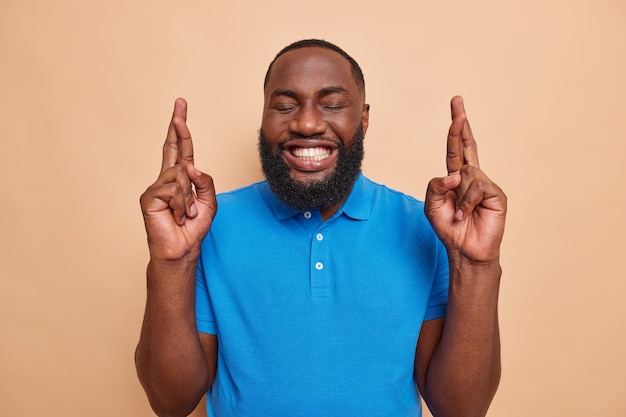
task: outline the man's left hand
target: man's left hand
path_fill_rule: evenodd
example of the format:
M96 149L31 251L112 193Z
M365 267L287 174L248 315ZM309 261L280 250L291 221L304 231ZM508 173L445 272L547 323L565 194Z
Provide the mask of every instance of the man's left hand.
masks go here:
M447 155L446 159L448 175L442 178L433 178L428 185L425 206L425 213L437 234L447 248L449 256L456 258L460 256L471 262L480 263L498 262L499 250L503 235L508 200L502 190L482 172L479 165L477 147L465 111L462 97L456 96L451 101L452 120L447 139Z

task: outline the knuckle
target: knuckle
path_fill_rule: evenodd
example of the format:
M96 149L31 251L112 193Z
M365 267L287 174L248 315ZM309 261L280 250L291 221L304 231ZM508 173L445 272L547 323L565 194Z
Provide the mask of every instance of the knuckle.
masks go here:
M488 185L486 181L484 179L480 178L479 178L474 181L474 183L476 188L481 191L484 191Z
M438 195L442 194L441 193L441 184L440 186L441 181L437 178L433 178L428 182L427 189L427 194Z
M158 191L159 186L156 182L148 187L147 187L145 191L140 195L139 200L140 204L142 207L147 205L148 204L157 197L156 195Z
M183 192L182 188L179 183L174 182L170 182L172 183L165 184L163 187L163 193L168 196L172 199L176 199L178 197L182 197Z
M167 186L169 190L172 195L182 194L183 191L181 186L180 184L176 182L171 182L173 183L169 183Z
M140 195L139 200L139 201L142 206L145 205L146 202L151 199L151 195L150 197L152 187L150 187Z
M473 166L466 164L461 168L461 173L464 175L468 176L472 176L475 175L476 168Z

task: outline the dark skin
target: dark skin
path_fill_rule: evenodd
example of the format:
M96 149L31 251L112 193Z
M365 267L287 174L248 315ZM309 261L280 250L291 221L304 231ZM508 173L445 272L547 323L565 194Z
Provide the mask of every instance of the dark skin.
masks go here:
M506 211L506 195L480 170L476 145L460 96L451 100L452 123L449 130L446 161L448 176L431 180L426 195L426 215L448 251L451 274L447 318L424 321L415 352L415 380L434 416L483 416L486 412L498 385L500 373L500 351L497 312L498 287L501 273L499 254ZM195 270L202 240L208 231L217 209L212 178L194 167L192 138L186 123L187 104L183 99L177 99L164 147L161 174L140 198L151 253L147 273L148 293L144 322L136 354L137 372L154 410L159 416L185 416L192 412L213 381L216 369L218 344L216 336L198 333L195 324ZM334 51L316 46L288 51L275 62L267 87L261 128L273 147L287 139L284 155L294 177L300 181L309 181L326 175L336 165L336 141L349 145L360 124L366 132L369 121L369 106L365 102L365 92L356 84L347 61ZM340 208L340 204L322 211L323 218L328 219ZM323 155L317 158L302 157L302 153Z
M434 416L484 416L497 389L501 372L499 331L497 313L497 306L501 267L499 262L500 246L503 237L507 205L507 199L501 189L480 170L477 148L465 111L462 98L457 96L451 100L452 123L448 134L446 159L448 176L430 180L427 192L425 212L434 229L447 248L450 268L450 285L447 317L443 319L424 322L417 345L415 373L418 386Z
M335 168L337 155L336 141L350 147L354 135L360 124L366 133L369 122L369 105L365 103L365 92L356 85L348 62L335 52L324 48L304 48L291 51L276 61L266 87L264 97L265 102L261 128L270 144L275 148L284 140L295 138L286 142L283 155L291 169L291 175L296 179L303 182L321 179ZM330 156L318 161L303 160L293 156L293 153L305 149L323 149L330 152ZM335 213L342 202L328 209L321 210L322 217L326 220ZM316 54L312 55L310 50L315 50ZM341 71L336 70L339 65Z
M186 416L192 412L211 384L215 375L217 352L217 336L197 333L195 322L195 274L201 241L208 231L217 210L213 182L210 176L194 168L193 147L190 133L186 123L187 106L185 100L177 99L163 150L163 160L160 174L156 182L147 189L140 199L147 233L150 259L147 269L147 302L140 340L136 352L136 365L139 377L154 411L159 416Z

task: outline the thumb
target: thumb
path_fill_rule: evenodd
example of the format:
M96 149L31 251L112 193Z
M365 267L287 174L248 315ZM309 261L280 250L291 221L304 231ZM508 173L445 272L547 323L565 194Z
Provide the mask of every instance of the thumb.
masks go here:
M214 203L215 199L215 193L213 181L212 177L196 168L193 165L189 164L187 168L188 175L195 188L197 200L201 202L206 204L210 204Z
M449 210L441 210L448 206L455 203L450 198L449 192L455 189L461 183L461 175L457 172L442 178L434 178L429 182L425 200L424 210L427 217L432 224L435 218L440 216Z
M460 185L461 181L461 177L460 173L456 172L442 178L434 178L429 182L427 190L426 200L432 204L441 205L445 199L447 193Z

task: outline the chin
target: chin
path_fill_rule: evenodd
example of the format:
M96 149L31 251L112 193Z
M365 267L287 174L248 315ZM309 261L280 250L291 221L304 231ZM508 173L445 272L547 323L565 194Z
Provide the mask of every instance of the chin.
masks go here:
M304 185L314 184L315 183L326 180L328 178L332 175L332 171L328 172L324 171L325 172L304 172L298 171L296 172L292 171L290 175L296 181Z

